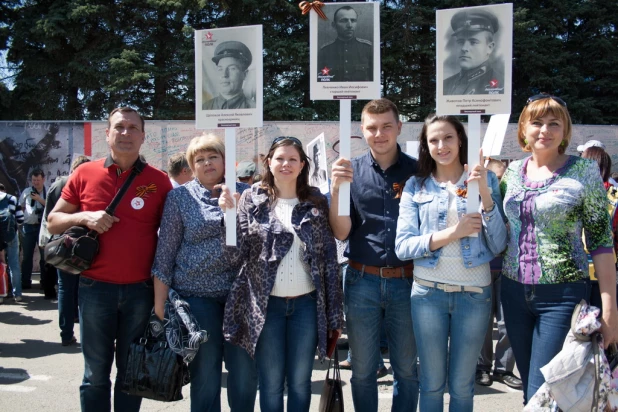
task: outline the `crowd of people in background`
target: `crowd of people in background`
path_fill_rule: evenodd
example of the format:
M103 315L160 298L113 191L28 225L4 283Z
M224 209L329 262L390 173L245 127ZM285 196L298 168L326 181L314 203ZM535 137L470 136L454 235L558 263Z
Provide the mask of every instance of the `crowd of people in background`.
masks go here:
M70 175L47 188L41 170L31 172L31 185L18 198L0 191L0 228L5 259L10 270L13 301L22 302L22 290L32 289L33 251L75 224L97 231L101 249L92 266L78 277L45 266L41 252L41 286L46 298L58 299L61 345L75 345L74 322L78 322L85 367L80 393L82 411L108 411L112 408L110 372L115 360L117 371L113 399L116 410L139 411L142 399L120 391L130 343L141 336L153 315L163 321L169 292L175 291L210 336L189 365L191 411L221 411L222 368L225 362L229 408L233 411L254 411L258 387L261 411L283 411L286 386L288 411L309 411L314 357L325 359L327 340L346 328L350 353L341 367L350 368L353 411L378 411L378 379L385 374L382 355L388 353L394 377L392 411L441 411L448 384L451 412L472 411L476 384L488 386L495 380L522 391L526 405L545 381L540 369L561 350L576 304L583 299L598 305L605 346L618 341L615 250L617 190L610 176L611 160L601 142L592 140L578 147L580 157L565 154L571 139L571 122L565 101L545 93L529 98L518 121L518 144L529 155L507 165L478 153L478 163L468 164L468 138L463 124L454 116L428 115L420 134L418 159L404 154L397 141L402 125L397 107L387 99L372 100L362 110L361 129L369 150L354 159L338 158L333 164L327 197L311 184L310 159L298 138L284 135L274 139L261 165L261 176L255 161L241 161L236 168L238 182L225 182L225 147L222 139L209 133L193 138L185 152L170 156L167 175L146 163L139 153L144 140L144 119L132 108L120 107L110 113L106 132L110 153L107 158L91 161L83 156L74 160ZM104 209L131 174L137 175L112 217ZM237 209L236 246L226 246L226 210ZM350 183L350 215L340 215L340 187ZM468 212L468 184L478 185L480 209ZM492 342L494 316L497 322L498 340L494 353Z

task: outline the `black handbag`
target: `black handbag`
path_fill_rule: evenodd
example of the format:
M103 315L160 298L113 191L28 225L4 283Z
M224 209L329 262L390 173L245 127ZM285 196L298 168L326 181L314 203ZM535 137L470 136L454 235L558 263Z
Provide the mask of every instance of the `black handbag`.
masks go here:
M342 386L341 380L338 354L338 350L336 348L334 352L334 357L330 359L326 379L323 386L319 406L319 412L344 412L344 408ZM330 378L331 363L333 363L333 379Z
M145 334L130 345L127 366L121 390L125 393L159 401L168 402L183 400L182 387L190 382L190 377L188 367L181 357L169 347L164 332L155 338L150 331L151 326L148 325ZM159 322L158 318L150 321Z
M45 245L44 252L45 262L63 271L71 274L78 275L85 270L89 269L99 251L98 232L83 226L73 226L60 235L55 236ZM113 217L115 209L137 175L143 170L144 164L138 159L134 165L132 172L118 192L117 192L109 206L105 209L106 213Z

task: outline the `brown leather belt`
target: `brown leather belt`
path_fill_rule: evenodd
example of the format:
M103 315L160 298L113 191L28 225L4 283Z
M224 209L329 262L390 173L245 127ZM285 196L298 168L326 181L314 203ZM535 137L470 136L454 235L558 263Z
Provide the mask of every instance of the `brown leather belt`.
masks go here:
M355 261L349 260L348 265L356 270L366 273L384 278L412 278L414 265L411 263L405 266L397 267L381 267L364 265Z

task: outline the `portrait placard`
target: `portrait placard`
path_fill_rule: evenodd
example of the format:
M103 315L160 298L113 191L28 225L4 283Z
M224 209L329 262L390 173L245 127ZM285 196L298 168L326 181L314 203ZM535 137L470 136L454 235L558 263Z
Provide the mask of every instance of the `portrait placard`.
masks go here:
M512 3L495 5L441 10L436 11L436 62L437 74L436 78L437 92L436 97L437 113L441 115L484 114L511 114L512 74L513 12Z
M211 129L233 127L263 127L263 70L262 47L262 25L257 25L195 31L196 114L196 129Z
M380 82L380 51L379 2L356 2L344 3L325 3L322 9L328 20L320 19L315 11L310 13L310 92L312 100L333 100L358 99L369 100L379 98L381 93Z
M321 193L325 194L329 192L329 183L327 173L326 150L324 133L321 133L320 135L307 144L307 155L310 159L309 180L309 185L317 187L320 189Z

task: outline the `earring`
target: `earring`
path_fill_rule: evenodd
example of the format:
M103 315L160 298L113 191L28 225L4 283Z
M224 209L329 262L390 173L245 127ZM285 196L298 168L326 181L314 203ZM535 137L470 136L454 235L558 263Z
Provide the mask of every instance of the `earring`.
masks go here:
M526 146L528 143L527 139L524 139L523 141Z
M567 143L565 140L563 140L560 145L563 147L566 147Z

